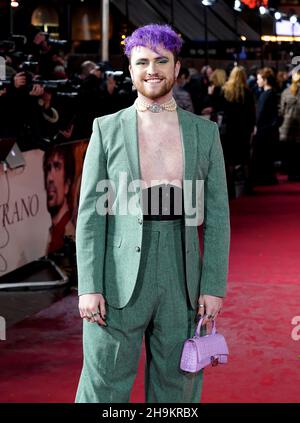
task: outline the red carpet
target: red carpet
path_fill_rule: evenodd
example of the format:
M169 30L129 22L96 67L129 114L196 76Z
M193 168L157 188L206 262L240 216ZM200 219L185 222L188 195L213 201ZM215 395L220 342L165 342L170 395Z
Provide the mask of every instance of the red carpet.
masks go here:
M291 319L300 313L300 224L300 184L282 181L278 186L258 188L256 196L241 198L231 202L232 235L228 294L218 324L218 329L226 335L230 350L229 365L206 369L202 402L298 402L300 381L300 342L291 340ZM81 348L81 321L78 317L77 306L77 297L74 293L41 312L8 330L6 342L0 342L0 367L1 371L0 402L73 402L82 363ZM137 377L131 395L131 402L143 402L143 370L145 354L143 349Z

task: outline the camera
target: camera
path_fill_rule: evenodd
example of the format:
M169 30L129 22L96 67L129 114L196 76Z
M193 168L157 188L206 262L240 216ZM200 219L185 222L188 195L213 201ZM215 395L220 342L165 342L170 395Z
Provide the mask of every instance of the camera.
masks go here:
M35 74L37 71L37 70L39 63L36 61L34 59L32 55L27 55L29 56L23 56L27 58L26 59L22 61L18 68L19 72L23 72Z
M11 81L7 80L0 80L0 90L6 89L5 88L10 86L11 85Z
M49 45L55 47L63 48L63 47L67 46L68 42L67 40L60 40L48 38L47 42L48 44Z
M130 94L132 90L132 82L130 77L126 76L124 72L119 70L115 71L109 70L105 72L106 78L112 77L115 80L120 94Z
M106 78L107 77L113 77L114 80L118 81L122 81L124 72L122 71L114 71L109 70L105 71Z
M51 38L50 37L49 33L43 32L44 37L45 35L45 39L47 43L47 44L55 49L60 49L64 48L68 45L68 41L67 40L63 40Z
M0 40L0 54L2 54L4 55L10 52L15 50L15 43L13 41L9 40Z
M37 84L42 85L45 89L46 90L51 90L56 96L61 97L65 97L74 98L78 96L80 87L78 84L73 83L73 81L69 79L55 80L42 80L38 79L33 81L32 80L33 84Z

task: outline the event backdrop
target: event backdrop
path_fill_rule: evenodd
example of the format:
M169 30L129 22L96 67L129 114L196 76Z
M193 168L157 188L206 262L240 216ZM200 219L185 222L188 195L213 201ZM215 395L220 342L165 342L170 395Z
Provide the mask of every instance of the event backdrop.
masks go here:
M44 152L40 150L34 150L23 153L26 163L25 168L9 169L6 174L0 166L0 284L2 276L28 263L54 252L60 246L58 241L53 242L53 238L58 236L62 239L65 234L75 237L75 232L82 167L84 157L88 142L84 140L59 147L57 156L54 149L54 157L60 156L60 149L65 151L71 164L72 175L67 175L72 182L67 189L63 179L52 177L50 171L44 163ZM59 205L54 204L51 211L49 205L54 193L58 197L58 193L64 189L65 209L64 218L54 224L55 214L59 217ZM60 169L54 159L52 170L56 167L57 174ZM48 185L46 173L50 175Z

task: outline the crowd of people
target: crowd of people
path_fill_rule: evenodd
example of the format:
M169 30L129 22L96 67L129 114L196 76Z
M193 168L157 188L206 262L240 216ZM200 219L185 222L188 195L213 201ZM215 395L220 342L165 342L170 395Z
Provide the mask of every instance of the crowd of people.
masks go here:
M68 56L64 50L64 46L56 40L51 40L46 33L32 27L27 38L27 42L18 49L0 49L0 54L5 61L5 80L0 81L0 114L1 118L0 137L15 137L23 151L38 147L44 149L51 144L80 139L89 138L94 117L116 112L132 103L128 80L118 73L113 71L107 63L96 63L89 60L83 61L75 71L69 69Z
M251 193L255 185L276 184L276 163L281 163L282 168L288 175L289 180L300 181L300 71L278 72L270 68L252 68L248 70L236 64L224 69L214 69L208 65L199 70L191 67L182 67L173 91L177 104L184 109L215 121L219 127L225 160L229 193L231 197L236 195L236 181L243 179L245 191ZM46 34L32 27L23 54L11 53L7 51L1 53L6 63L6 82L0 85L1 137L16 137L22 150L39 147L45 149L51 144L90 137L93 118L116 112L132 104L136 96L129 77L117 76L106 63L97 63L87 60L82 63L77 73L71 73L68 69L68 60L60 45L53 44Z
M300 72L296 70L291 72L276 72L273 68L252 69L247 73L244 67L236 65L229 70L215 69L205 65L199 74L193 69L181 69L174 94L177 102L181 107L194 112L214 121L218 124L222 143L226 166L228 186L230 195L235 196L235 184L238 179L243 179L246 192L251 193L256 185L277 184L276 171L276 163L280 164L283 172L287 173L290 181L300 181L300 145L299 141L300 133Z

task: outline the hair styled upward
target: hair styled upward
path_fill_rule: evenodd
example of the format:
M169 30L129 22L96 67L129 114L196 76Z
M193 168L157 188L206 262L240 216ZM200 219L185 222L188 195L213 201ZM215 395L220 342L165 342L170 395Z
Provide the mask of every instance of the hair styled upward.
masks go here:
M147 47L156 52L158 47L162 47L172 52L174 56L174 62L177 62L177 57L181 49L182 45L182 40L177 34L169 25L151 24L144 26L137 29L129 36L124 40L125 48L125 55L130 59L132 48L139 46Z

